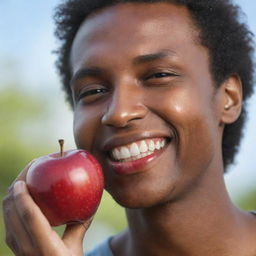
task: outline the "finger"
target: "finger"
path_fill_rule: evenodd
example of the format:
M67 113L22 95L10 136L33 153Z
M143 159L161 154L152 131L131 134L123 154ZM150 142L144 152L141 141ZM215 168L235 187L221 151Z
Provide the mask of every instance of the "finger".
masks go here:
M23 223L21 222L19 217L17 213L12 199L12 195L9 194L3 201L3 214L4 222L6 237L6 242L11 249L12 249L15 254L17 254L21 251L25 251L30 250L31 247L33 247L33 243L28 234L23 226Z
M62 238L63 238L63 241L70 250L76 255L81 255L83 252L83 241L85 234L91 223L93 219L93 217L88 220L80 223L81 222L67 225Z
M20 220L18 215L17 215L14 210L11 215L4 215L4 219L6 234L6 242L11 249L17 254L19 253L17 252L21 252L26 253L23 255L28 255L29 253L28 252L34 251L35 247L32 240L24 227L22 222Z
M36 159L34 159L23 169L19 175L15 180L10 186L8 189L8 193L6 197L4 199L2 204L3 206L3 214L5 230L6 238L6 242L9 247L17 254L25 249L26 253L29 248L33 247L33 244L31 239L29 235L24 227L22 222L19 217L14 204L13 197L13 186L15 182L19 179L23 179L24 180L26 176L26 174L31 165Z
M16 209L19 216L22 221L25 228L28 233L34 244L43 255L66 255L66 249L63 243L55 231L53 231L48 221L39 208L34 202L27 190L25 182L21 181L17 181L14 185L13 189L14 193L14 200Z
M9 194L3 199L2 208L3 206L3 216L5 231L5 241L6 243L9 247L15 254L15 256L18 252L17 244L13 236L13 234L11 231L12 229L10 228L9 215L11 214L12 210L10 206L11 202L11 198Z

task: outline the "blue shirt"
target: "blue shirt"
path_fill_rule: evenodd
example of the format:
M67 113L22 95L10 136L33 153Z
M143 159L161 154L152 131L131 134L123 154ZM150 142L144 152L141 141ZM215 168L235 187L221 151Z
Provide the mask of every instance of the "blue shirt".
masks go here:
M97 246L96 248L89 252L84 255L88 256L113 256L112 252L110 248L110 241L112 237L111 237L107 239Z

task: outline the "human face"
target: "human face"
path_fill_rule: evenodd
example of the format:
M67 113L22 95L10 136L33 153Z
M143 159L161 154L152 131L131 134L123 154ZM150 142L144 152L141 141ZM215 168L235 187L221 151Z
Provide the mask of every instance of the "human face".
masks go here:
M70 60L71 70L73 77L71 81L74 103L74 135L77 147L89 150L99 161L103 167L105 179L105 187L120 204L127 207L146 207L166 202L180 198L205 182L207 174L216 166L216 162L220 153L220 144L216 102L214 98L214 88L209 70L209 62L208 51L198 41L198 32L193 23L186 8L165 3L148 4L144 3L126 3L106 8L92 15L81 25L73 43ZM113 155L118 154L117 150L122 151L122 159L131 150L135 155L137 148L147 144L146 150L150 154L139 159L131 158L119 161ZM155 146L160 143L161 148L151 152L149 148L150 143Z

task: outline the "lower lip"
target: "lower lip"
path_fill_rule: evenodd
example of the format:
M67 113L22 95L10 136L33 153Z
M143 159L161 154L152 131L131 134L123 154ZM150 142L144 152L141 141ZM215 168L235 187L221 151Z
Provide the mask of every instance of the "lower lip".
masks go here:
M158 157L166 148L166 145L163 149L155 151L150 155L147 156L133 161L121 162L117 162L110 160L109 161L112 168L117 174L131 174L135 173L142 172L145 170L145 166L150 163Z

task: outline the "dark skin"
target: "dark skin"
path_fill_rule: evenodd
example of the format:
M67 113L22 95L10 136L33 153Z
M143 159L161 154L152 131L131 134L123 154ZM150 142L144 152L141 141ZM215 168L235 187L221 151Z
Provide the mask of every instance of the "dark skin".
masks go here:
M199 43L198 32L186 8L164 3L146 4L129 3L106 8L91 16L82 24L73 43L70 59L72 75L71 85L74 101L74 136L78 147L88 150L94 154L103 166L106 189L118 203L126 208L129 228L111 240L111 248L114 255L153 256L199 256L225 256L229 255L252 256L256 254L256 218L252 214L239 210L232 204L225 187L223 176L223 165L221 147L223 130L226 124L234 122L241 112L242 96L241 82L237 75L233 74L216 90L210 71L208 50ZM66 232L66 239L62 240L53 235L49 245L50 228L45 219L33 203L26 190L17 184L10 191L5 204L5 209L10 208L19 216L19 223L14 224L6 220L7 235L11 237L9 245L14 248L18 241L25 241L35 255L44 246L49 250L43 256L55 249L55 255L82 255L81 242L86 229L81 225L70 226ZM109 158L109 151L113 148L147 138L165 138L168 143L157 157L132 173L120 174L115 172ZM36 221L41 225L40 235L30 241L36 230ZM18 201L21 197L26 208L19 211ZM29 231L23 232L23 237L14 232L28 227ZM38 210L37 214L23 216L22 211L32 212ZM18 179L25 180L26 168Z

